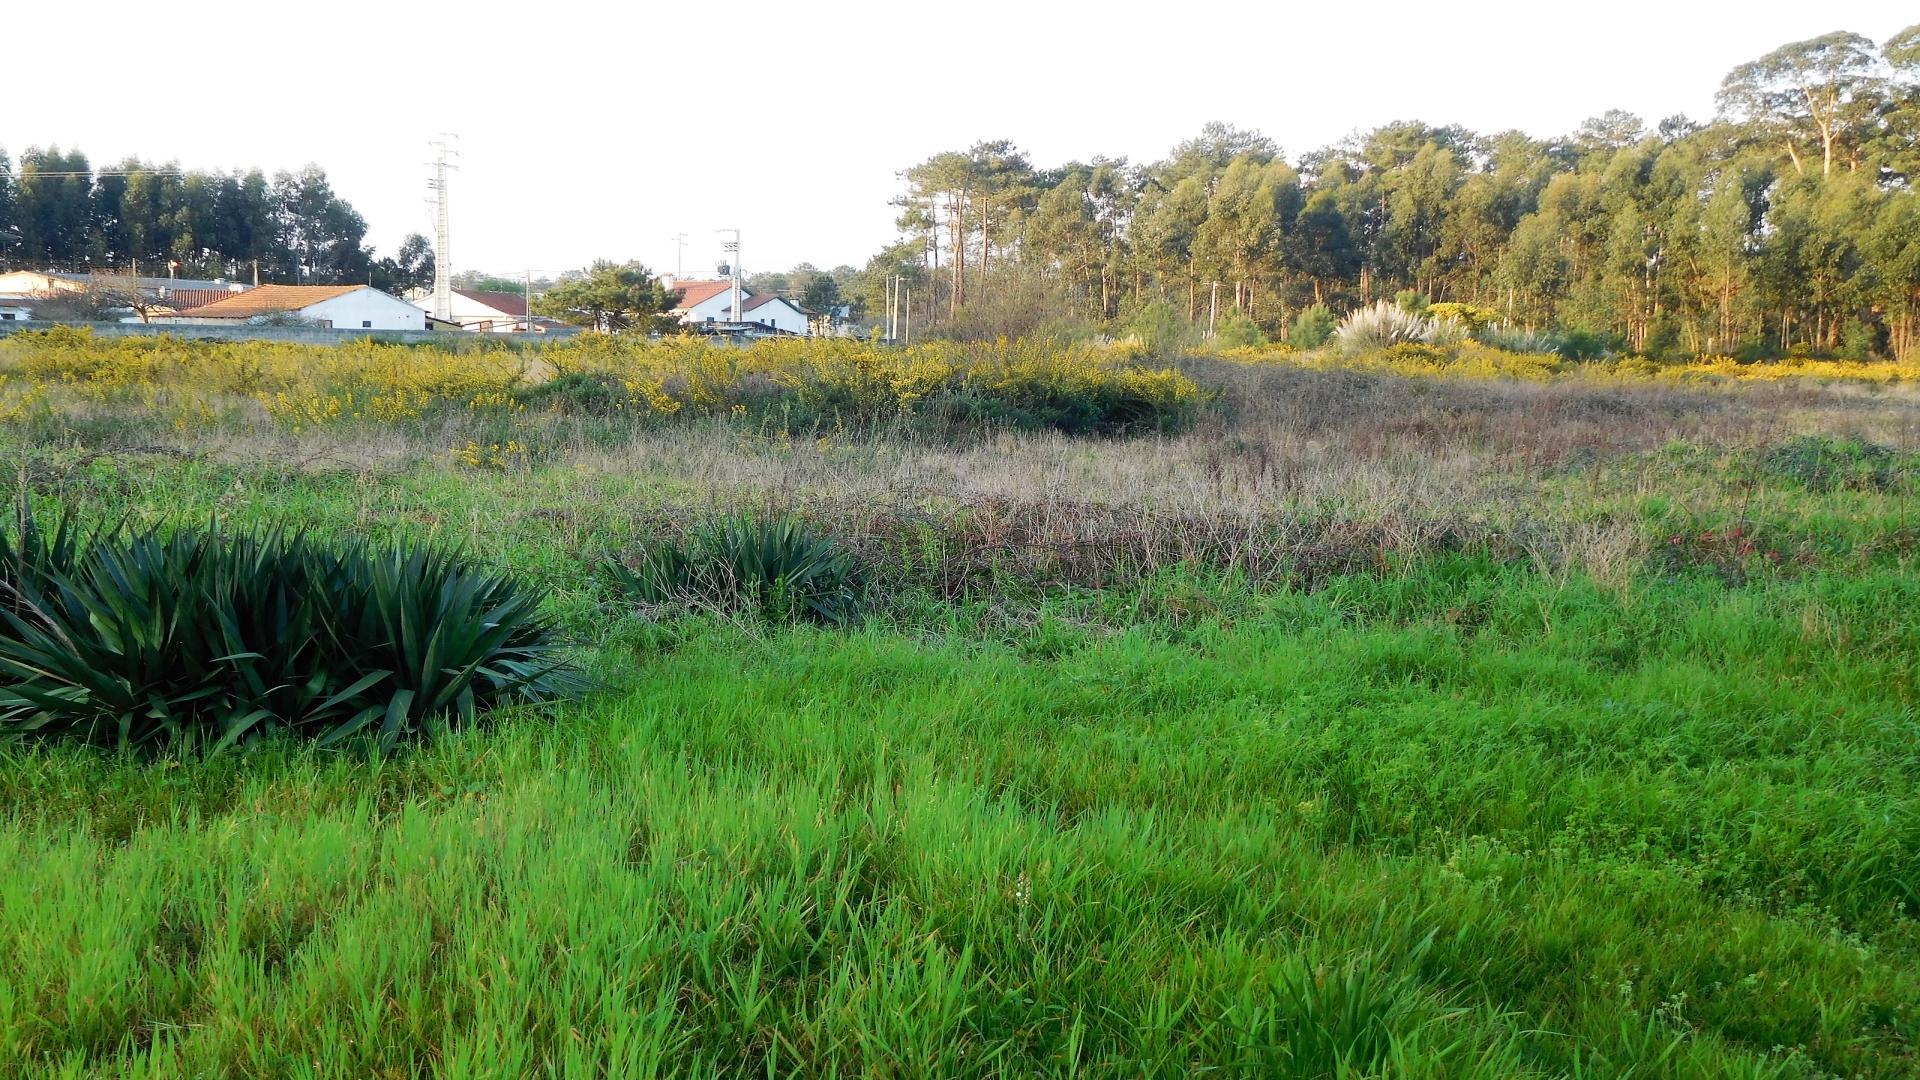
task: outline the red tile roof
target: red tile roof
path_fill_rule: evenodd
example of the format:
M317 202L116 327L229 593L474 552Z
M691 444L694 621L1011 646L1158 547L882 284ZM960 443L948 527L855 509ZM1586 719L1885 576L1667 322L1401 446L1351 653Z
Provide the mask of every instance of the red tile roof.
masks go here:
M472 301L517 318L524 318L526 314L525 296L516 293L454 289L452 291Z
M262 315L295 311L368 287L362 285L320 286L264 285L243 293L231 294L225 298L202 306L176 311L181 317L244 319Z
M685 310L690 309L731 289L731 280L695 281L676 282L675 288L683 291L683 298L674 310Z
M222 287L211 289L189 288L173 288L163 297L156 298L160 304L176 312L212 304L230 297L242 295Z
M780 301L785 303L796 312L805 315L817 314L797 301L772 293L756 295L750 299L742 301L742 313L753 311L765 304L775 301Z

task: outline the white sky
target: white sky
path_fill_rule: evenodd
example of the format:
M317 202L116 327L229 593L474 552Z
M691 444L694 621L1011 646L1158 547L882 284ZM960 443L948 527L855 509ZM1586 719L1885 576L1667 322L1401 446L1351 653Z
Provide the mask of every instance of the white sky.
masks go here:
M462 155L452 185L455 269L550 273L606 256L673 270L676 233L687 233L686 272L706 272L720 258L718 227L741 227L748 271L861 263L891 239L898 171L936 152L1009 137L1041 166L1103 154L1150 162L1213 119L1265 132L1291 156L1399 118L1554 136L1612 107L1656 120L1680 111L1704 120L1725 71L1782 44L1842 28L1881 40L1920 19L1914 0L1503 2L1457 5L1393 2L1292 5L1234 0L1194 3L911 2L686 3L454 0L429 4L241 2L157 11L149 3L103 0L77 8L48 2L8 5L0 142L16 160L27 145L78 147L99 167L130 154L200 168L324 166L337 190L369 220L372 242L389 254L408 231L431 232L425 185L430 137L454 131Z

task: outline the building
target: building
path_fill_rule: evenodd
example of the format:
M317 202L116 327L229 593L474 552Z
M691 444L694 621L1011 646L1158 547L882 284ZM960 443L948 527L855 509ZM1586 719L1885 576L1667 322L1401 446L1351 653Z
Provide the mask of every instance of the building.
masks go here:
M0 294L0 322L26 321L33 318L34 297L4 294Z
M577 329L544 316L534 315L529 322L526 296L517 293L454 289L451 293L451 321L461 329L473 332L494 333L531 332L540 333L567 333ZM423 291L418 295L411 297L411 302L424 311L431 312L435 300L431 292Z
M814 313L798 303L773 293L756 294L742 288L741 314L737 317L732 309L732 283L730 279L679 281L668 279L667 286L683 291L681 302L670 312L684 324L722 325L799 335L808 334Z
M762 324L775 331L799 335L809 334L813 313L802 305L775 294L768 293L755 295L742 301L742 321Z
M286 323L336 329L388 331L427 329L428 314L413 304L365 285L315 286L266 285L208 304L151 320L166 325L250 325Z
M32 302L95 289L107 289L126 296L127 303L122 309L122 321L139 322L209 304L249 289L245 284L218 279L211 280L107 274L47 272L22 270L0 273L0 297L21 302L11 305L20 319L33 317L18 311L33 309Z
M683 294L680 303L670 312L684 324L726 321L730 309L732 284L729 279L707 280L681 280L667 279L667 288L680 290ZM748 295L743 288L743 296Z

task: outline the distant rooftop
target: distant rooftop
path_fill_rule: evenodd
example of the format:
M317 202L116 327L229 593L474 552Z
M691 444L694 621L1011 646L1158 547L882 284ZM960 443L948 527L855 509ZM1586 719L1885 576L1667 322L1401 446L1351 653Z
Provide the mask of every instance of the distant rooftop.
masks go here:
M245 319L265 315L298 311L315 304L370 287L362 285L308 286L290 285L264 285L202 306L179 311L181 317Z

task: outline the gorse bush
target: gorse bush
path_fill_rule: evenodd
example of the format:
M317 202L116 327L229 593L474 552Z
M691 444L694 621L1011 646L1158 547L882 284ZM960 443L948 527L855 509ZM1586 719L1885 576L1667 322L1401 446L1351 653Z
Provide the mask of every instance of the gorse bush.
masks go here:
M739 348L689 336L661 339L591 335L538 350L462 352L370 342L328 347L260 342L202 344L167 338L106 340L63 328L18 334L0 342L0 417L38 411L57 418L109 405L133 415L160 413L180 428L226 424L300 432L351 424L405 424L450 416L517 417L543 413L623 418L646 425L713 417L791 429L878 429L932 419L1092 433L1172 429L1188 421L1204 395L1181 373L1149 362L1158 349L1046 338L976 342L932 341L897 350L845 339L782 339Z
M838 540L818 533L791 515L763 520L744 513L698 526L683 543L659 542L641 546L630 565L614 559L608 567L618 586L637 602L656 604L681 603L733 612L749 612L776 622L807 620L836 625L851 621L859 615L861 590L854 555Z
M0 606L0 734L77 740L115 747L214 752L281 734L312 738L331 746L366 731L382 751L504 702L551 697L575 685L551 627L538 613L540 594L449 553L421 547L382 549L363 543L329 545L284 530L227 536L215 530L128 534L112 529L81 540L65 523L48 534L23 515L19 529L4 539L8 569L0 585L9 602Z

